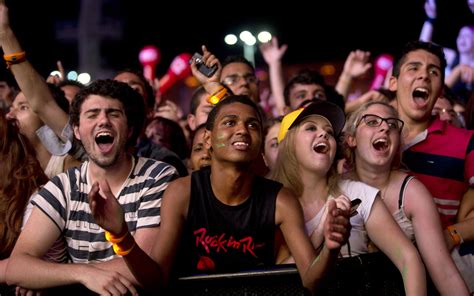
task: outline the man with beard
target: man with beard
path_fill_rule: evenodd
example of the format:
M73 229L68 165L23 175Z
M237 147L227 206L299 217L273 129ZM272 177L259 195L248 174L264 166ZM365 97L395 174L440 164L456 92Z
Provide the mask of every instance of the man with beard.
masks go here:
M138 282L129 270L123 259L119 257L121 253L114 249L104 230L98 225L91 214L88 202L88 195L107 192L109 197L116 198L125 213L125 220L137 245L146 252L150 252L157 237L161 217L160 210L162 195L169 182L177 176L174 168L165 163L146 158L132 156L129 151L134 146L143 126L145 116L143 101L138 93L124 83L111 80L100 80L79 91L71 107L71 122L75 137L81 141L88 155L88 160L80 166L52 178L32 199L34 207L30 218L24 228L13 251L7 271L7 283L34 290L74 284L83 284L88 289L101 294L124 294L128 291L136 293L135 286ZM69 254L74 264L59 264L46 262L41 258L59 236L63 236L67 240Z

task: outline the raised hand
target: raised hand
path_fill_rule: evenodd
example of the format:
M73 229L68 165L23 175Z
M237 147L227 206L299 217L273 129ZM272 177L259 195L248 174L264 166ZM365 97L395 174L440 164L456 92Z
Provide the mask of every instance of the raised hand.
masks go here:
M437 15L437 10L436 1L434 0L426 0L424 6L425 12L427 17L431 19L436 19Z
M123 233L126 226L124 222L124 214L121 206L111 191L108 183L106 180L102 180L93 184L91 190L88 195L90 209L97 224L104 229L114 234L118 234Z
M355 50L350 53L345 62L343 69L343 74L347 75L351 79L358 78L367 73L367 71L373 66L369 62L370 52L359 50Z
M57 66L57 71L61 74L57 75L49 75L47 79L46 78L46 82L51 83L56 85L65 80L65 71L61 61L58 60L56 64Z
M350 209L350 202L348 198L344 196L339 198L335 200L329 200L327 203L327 208L328 212L327 217L325 220L324 231L325 243L326 247L330 250L338 249L347 243L350 233L351 226L349 221Z
M205 45L201 47L202 49L202 60L206 66L211 67L214 65L217 65L217 71L210 77L208 77L197 70L196 61L193 60L191 63L191 71L196 79L205 87L208 92L213 90L207 88L206 84L218 84L220 80L222 70L222 66L218 58L209 51Z
M164 103L156 108L154 113L154 117L158 116L161 117L169 119L179 123L179 122L183 115L183 112L181 108L175 103L167 99Z
M261 44L260 47L259 47L263 57L267 64L279 63L280 62L288 47L286 44L279 47L278 40L275 36L271 40L271 41Z

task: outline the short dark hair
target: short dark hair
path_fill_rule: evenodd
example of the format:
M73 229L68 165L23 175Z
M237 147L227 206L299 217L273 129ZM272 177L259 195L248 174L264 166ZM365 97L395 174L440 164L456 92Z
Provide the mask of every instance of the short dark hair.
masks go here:
M295 84L310 85L320 85L324 90L328 100L336 104L344 110L345 103L342 95L337 92L334 88L326 83L323 76L318 72L314 70L308 68L304 68L294 75L290 79L286 84L284 90L284 94L285 104L290 107L290 91L294 86Z
M115 77L123 73L130 73L136 75L144 85L145 96L146 96L144 99L146 104L146 108L153 109L155 104L155 92L153 88L144 76L143 71L137 69L131 68L124 68L116 73L114 77Z
M232 56L227 56L224 60L222 64L222 68L223 68L229 64L234 63L242 63L247 65L251 68L253 73L255 73L255 69L253 65L247 59L242 56L238 55L230 55Z
M263 135L263 127L262 125L263 121L263 117L259 108L256 103L251 100L247 95L231 95L222 100L217 104L215 106L211 111L208 116L206 124L206 129L211 131L214 127L215 120L221 109L226 105L236 103L240 103L251 106L255 110L257 114L258 119L261 124L261 131Z
M57 84L56 85L61 88L61 87L66 86L75 86L81 89L85 86L84 84L78 81L74 80L73 80L66 79L61 81Z
M439 61L440 59L441 75L442 81L444 81L445 73L445 69L447 64L443 50L441 46L435 43L431 42L426 42L418 40L413 40L415 41L410 41L404 45L399 55L395 57L393 70L392 75L398 78L400 74L400 70L401 66L405 61L407 55L411 52L419 50L424 50L429 52L438 57Z
M144 125L145 117L145 108L142 96L127 84L122 82L117 81L110 79L105 80L97 80L80 90L77 94L71 105L70 119L72 126L79 126L79 121L82 104L90 95L99 95L111 99L120 101L123 105L129 128L133 129L133 133L127 143L128 148L136 145L137 139L141 133Z

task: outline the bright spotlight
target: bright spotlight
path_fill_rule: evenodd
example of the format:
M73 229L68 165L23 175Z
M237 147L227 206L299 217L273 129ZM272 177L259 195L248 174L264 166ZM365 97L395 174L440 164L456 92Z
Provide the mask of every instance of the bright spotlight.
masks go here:
M67 79L70 80L75 80L73 81L77 80L78 74L76 71L70 71L67 75Z
M77 80L78 81L85 85L89 83L91 81L91 77L89 73L82 73L78 75Z
M233 45L237 43L238 39L236 35L232 34L227 34L229 35L226 35L224 39L225 43L229 45Z
M271 32L270 34L268 31L263 31L259 33L257 37L260 42L263 43L269 42L272 38Z

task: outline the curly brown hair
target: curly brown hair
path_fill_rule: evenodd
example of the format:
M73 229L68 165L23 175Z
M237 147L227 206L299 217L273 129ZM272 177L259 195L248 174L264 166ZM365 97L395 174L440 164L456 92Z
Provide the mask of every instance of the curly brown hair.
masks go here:
M36 158L35 151L25 136L19 133L18 128L13 122L7 121L4 115L0 113L0 161L2 169L2 176L0 179L0 219L3 223L0 224L0 259L8 258L20 233L25 209L31 195L38 190L40 186L46 183L48 179Z

